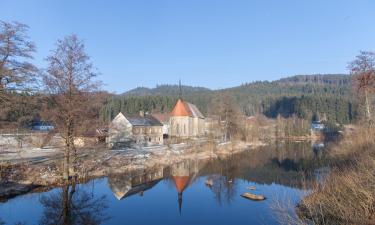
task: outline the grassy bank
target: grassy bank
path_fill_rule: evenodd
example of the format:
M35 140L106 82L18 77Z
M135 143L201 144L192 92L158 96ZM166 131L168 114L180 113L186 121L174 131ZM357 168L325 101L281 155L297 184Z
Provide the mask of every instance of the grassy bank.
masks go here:
M328 224L375 224L375 130L367 128L358 128L356 131L346 134L344 138L338 143L332 146L330 151L331 165L331 171L320 183L316 184L311 193L304 198L297 207L298 219L292 221L288 221L289 224L319 224L323 225Z

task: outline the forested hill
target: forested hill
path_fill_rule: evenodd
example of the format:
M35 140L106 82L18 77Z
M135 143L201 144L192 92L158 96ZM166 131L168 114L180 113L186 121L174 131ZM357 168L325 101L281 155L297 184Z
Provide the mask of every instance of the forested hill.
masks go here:
M128 96L153 96L157 95L162 96L178 96L180 92L180 88L179 85L159 85L154 88L139 87L126 92L121 95ZM201 87L195 87L182 85L181 88L182 93L185 95L198 94L202 94L206 93L211 92L211 90L207 88Z
M329 85L333 85L346 86L350 85L351 80L349 75L343 74L318 74L316 75L297 75L290 77L280 79L276 81L273 82L277 83L281 83L300 84L314 84Z
M249 116L261 113L271 117L275 117L279 115L286 117L294 115L307 119L320 119L324 118L333 122L346 123L353 121L357 115L357 106L352 96L352 90L350 80L350 76L341 74L334 74L320 75L298 75L270 82L268 81L261 81L249 83L245 83L236 87L218 90L211 90L206 88L183 86L182 90L182 94L185 99L197 105L206 116L211 102L221 94L226 94L232 96L234 100L245 114ZM108 103L103 107L102 114L102 118L108 120L112 118L120 111L130 114L134 114L142 110L157 112L167 112L171 111L179 94L179 89L178 85L162 85L152 89L144 88L134 89L119 96L112 97Z

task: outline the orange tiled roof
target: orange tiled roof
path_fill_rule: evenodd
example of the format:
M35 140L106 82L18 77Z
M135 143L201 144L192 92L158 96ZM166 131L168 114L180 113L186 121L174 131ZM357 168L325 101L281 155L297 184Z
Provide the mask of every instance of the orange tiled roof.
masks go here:
M178 192L178 193L182 193L188 185L189 183L189 176L174 176L172 177L175 184L176 188Z
M188 105L182 99L178 99L178 100L173 110L170 115L173 116L192 116L192 113Z

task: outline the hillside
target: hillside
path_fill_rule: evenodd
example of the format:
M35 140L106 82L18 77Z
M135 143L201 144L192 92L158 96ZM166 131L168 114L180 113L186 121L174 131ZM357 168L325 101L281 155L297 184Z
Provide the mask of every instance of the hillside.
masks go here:
M154 88L139 87L128 91L122 94L122 95L127 96L153 96L157 95L162 96L178 96L180 92L180 88L179 85L159 85ZM211 92L211 90L207 88L201 87L196 87L181 85L181 90L184 95L188 95L200 93L202 94L206 93Z
M221 94L226 94L232 96L244 114L248 116L260 113L270 117L275 117L279 115L286 117L294 115L307 119L317 119L324 118L333 122L348 123L354 120L357 115L357 106L352 97L352 90L350 82L350 76L342 74L320 74L316 75L299 75L285 78L271 82L267 81L261 81L246 83L240 86L218 90L211 90L206 88L182 86L182 94L185 99L197 105L203 113L207 114L211 101ZM103 109L102 118L107 120L114 117L120 111L131 114L137 113L139 110L167 112L171 110L179 95L179 89L178 85L162 85L155 88L137 88L127 92L120 96L113 97Z
M310 84L331 85L346 86L350 85L350 76L346 74L317 74L315 75L297 75L290 77L280 79L276 81L273 82L277 83L281 83L300 84Z

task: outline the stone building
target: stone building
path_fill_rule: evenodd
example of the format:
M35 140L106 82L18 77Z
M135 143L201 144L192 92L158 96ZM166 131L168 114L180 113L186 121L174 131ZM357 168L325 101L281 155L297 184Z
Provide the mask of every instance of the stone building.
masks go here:
M150 115L145 114L141 111L139 116L125 116L120 112L114 119L110 124L108 131L107 145L111 148L122 145L128 145L132 143L139 145L149 146L150 145L163 145L163 125L156 119Z
M167 138L170 132L170 122L169 124L170 118L170 114L168 113L152 113L151 115L158 120L163 124L163 134L164 138Z
M205 132L205 119L203 115L195 105L191 103L185 101L180 98L177 102L173 110L170 115L170 136L174 137L178 137L187 138L192 137L203 136Z

